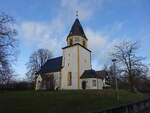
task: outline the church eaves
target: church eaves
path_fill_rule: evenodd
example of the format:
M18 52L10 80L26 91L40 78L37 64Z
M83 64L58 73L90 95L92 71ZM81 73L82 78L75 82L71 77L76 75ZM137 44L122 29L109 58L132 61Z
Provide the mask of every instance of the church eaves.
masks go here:
M73 36L81 36L87 40L86 36L83 29L81 24L80 23L79 19L77 17L72 27L68 36L68 37Z

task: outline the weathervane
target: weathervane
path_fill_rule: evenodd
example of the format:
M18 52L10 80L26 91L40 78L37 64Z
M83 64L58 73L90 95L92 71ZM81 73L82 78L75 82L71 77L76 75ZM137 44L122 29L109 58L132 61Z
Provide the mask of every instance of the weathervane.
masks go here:
M78 11L76 11L76 16L78 19L79 14L78 16Z

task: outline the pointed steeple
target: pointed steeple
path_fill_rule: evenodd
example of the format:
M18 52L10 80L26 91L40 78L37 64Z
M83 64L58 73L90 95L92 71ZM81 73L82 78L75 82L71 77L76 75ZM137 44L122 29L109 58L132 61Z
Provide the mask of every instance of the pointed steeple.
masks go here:
M83 29L81 24L80 23L79 19L77 17L72 27L68 36L68 37L73 36L81 36L87 40L86 36Z

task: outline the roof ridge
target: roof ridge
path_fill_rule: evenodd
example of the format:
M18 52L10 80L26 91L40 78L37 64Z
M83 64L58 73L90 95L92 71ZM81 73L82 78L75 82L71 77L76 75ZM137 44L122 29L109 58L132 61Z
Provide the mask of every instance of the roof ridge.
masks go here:
M54 57L47 60L51 60L63 57L64 56L60 56L58 57Z

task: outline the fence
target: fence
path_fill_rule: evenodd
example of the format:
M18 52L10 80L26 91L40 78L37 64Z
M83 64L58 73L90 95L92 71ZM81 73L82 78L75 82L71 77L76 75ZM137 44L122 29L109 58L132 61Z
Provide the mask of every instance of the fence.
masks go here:
M125 105L118 107L106 110L99 111L95 112L90 112L93 113L137 113L148 107L150 107L150 98L145 100L132 104Z

